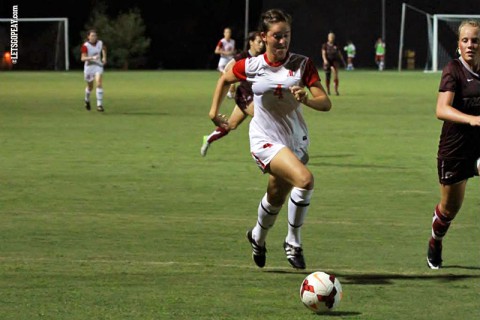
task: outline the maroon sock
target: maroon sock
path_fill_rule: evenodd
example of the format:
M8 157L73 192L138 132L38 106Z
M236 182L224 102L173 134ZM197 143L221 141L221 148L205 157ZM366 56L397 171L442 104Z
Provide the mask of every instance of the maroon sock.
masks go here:
M227 135L229 131L221 127L217 127L214 132L213 132L209 135L207 140L209 144Z
M450 226L452 219L449 218L443 215L440 211L437 204L434 212L432 222L432 239L441 241L446 234Z
M339 80L337 79L334 80L335 91L338 91L339 84Z

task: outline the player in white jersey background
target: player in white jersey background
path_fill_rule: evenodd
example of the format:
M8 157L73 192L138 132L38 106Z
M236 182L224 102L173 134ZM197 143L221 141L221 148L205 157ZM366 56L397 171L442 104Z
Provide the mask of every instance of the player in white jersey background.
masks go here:
M91 110L90 101L90 96L94 86L94 81L96 85L96 93L97 111L102 112L104 111L103 102L103 77L104 67L107 62L107 56L106 47L101 40L98 39L96 30L88 30L87 37L87 41L81 46L81 61L84 62L84 78L87 83L85 90L85 107L87 110Z
M217 44L214 53L220 55L217 70L223 75L226 65L233 59L236 52L236 46L235 41L232 37L232 31L230 27L224 28L223 37ZM235 84L232 84L227 94L227 98L233 99L235 94Z
M203 137L203 143L201 149L201 155L205 156L211 144L227 135L231 130L235 130L248 116L253 116L253 94L250 81L243 81L236 87L235 100L236 104L230 116L230 117L218 113L219 110L210 110L209 115L210 118L216 126L215 130L209 135ZM264 51L264 45L259 31L251 31L248 36L248 49L234 56L234 58L229 62L225 68L227 71L232 68L236 61L246 58L261 55ZM229 86L227 85L222 93L222 97L227 91Z
M251 153L261 170L269 175L267 190L258 207L257 224L247 232L247 238L252 248L252 257L258 267L264 267L266 260L266 239L268 231L274 224L280 210L288 196L288 215L287 234L283 246L288 261L295 268L306 269L300 233L314 189L314 176L307 167L309 137L301 106L307 106L318 111L330 111L331 102L320 82L318 72L311 59L288 51L291 38L291 16L279 9L271 9L262 14L259 29L266 48L266 54L237 61L232 69L228 71L219 79L212 101L212 109L217 110L221 100L223 86L243 80L251 82L254 95L254 116L251 121L249 131ZM311 97L309 97L305 87L309 89Z

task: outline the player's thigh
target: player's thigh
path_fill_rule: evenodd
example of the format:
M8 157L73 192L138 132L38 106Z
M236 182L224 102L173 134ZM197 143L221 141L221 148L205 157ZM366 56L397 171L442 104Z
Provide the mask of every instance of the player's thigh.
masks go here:
M285 201L287 196L292 189L292 185L287 181L281 178L276 176L270 175L269 178L267 190L267 199L269 203L275 206L282 206Z
M103 85L103 72L96 72L95 75L95 80L98 88L101 88Z
M84 73L84 79L87 83L89 87L93 85L93 83L95 80L95 73L90 70L85 70Z
M338 77L338 71L339 65L338 61L335 61L332 65L332 70L334 74L334 77Z
M449 185L440 184L440 190L441 194L440 207L441 212L452 218L456 215L460 209L462 205L464 198L467 181L468 180L464 180L457 183Z
M289 183L293 186L305 189L313 189L314 181L312 173L309 170L298 158L289 148L285 147L280 150L271 161L269 165L269 172L276 177L284 180Z

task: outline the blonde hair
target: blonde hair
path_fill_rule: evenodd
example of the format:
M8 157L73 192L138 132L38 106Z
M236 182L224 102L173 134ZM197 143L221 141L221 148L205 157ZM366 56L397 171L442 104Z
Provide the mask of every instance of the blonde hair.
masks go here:
M460 37L461 30L463 27L469 25L467 26L475 27L480 29L480 22L476 20L470 19L462 21L458 28L458 36Z

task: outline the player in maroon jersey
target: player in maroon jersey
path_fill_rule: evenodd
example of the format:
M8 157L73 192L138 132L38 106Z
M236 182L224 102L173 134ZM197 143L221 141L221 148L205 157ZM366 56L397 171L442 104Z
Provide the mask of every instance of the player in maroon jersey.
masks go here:
M427 260L428 267L432 269L439 269L442 265L442 241L452 221L459 211L463 203L467 180L472 177L478 175L480 150L480 21L467 20L461 23L458 30L458 45L460 57L449 62L443 70L437 101L436 112L437 118L444 121L439 141L437 157L437 164L440 187L440 201L434 209L431 234L428 245Z
M227 120L227 117L218 113L218 110L210 110L209 115L212 120L217 126L215 130L209 135L204 137L200 155L205 156L211 143L227 135L229 131L234 130L245 120L248 115L253 117L253 95L251 83L243 80L236 89L235 98L236 104L230 117ZM260 32L249 32L248 40L249 48L238 54L226 65L225 69L226 71L230 70L236 61L246 58L259 55L264 52L264 44L261 37Z
M332 70L334 75L334 87L336 95L339 95L338 86L339 88L339 82L338 71L340 66L340 62L342 62L344 66L346 65L343 56L335 43L335 34L331 32L328 35L327 42L322 45L322 52L323 66L326 76L326 86L327 92L330 96L330 86L331 76Z

